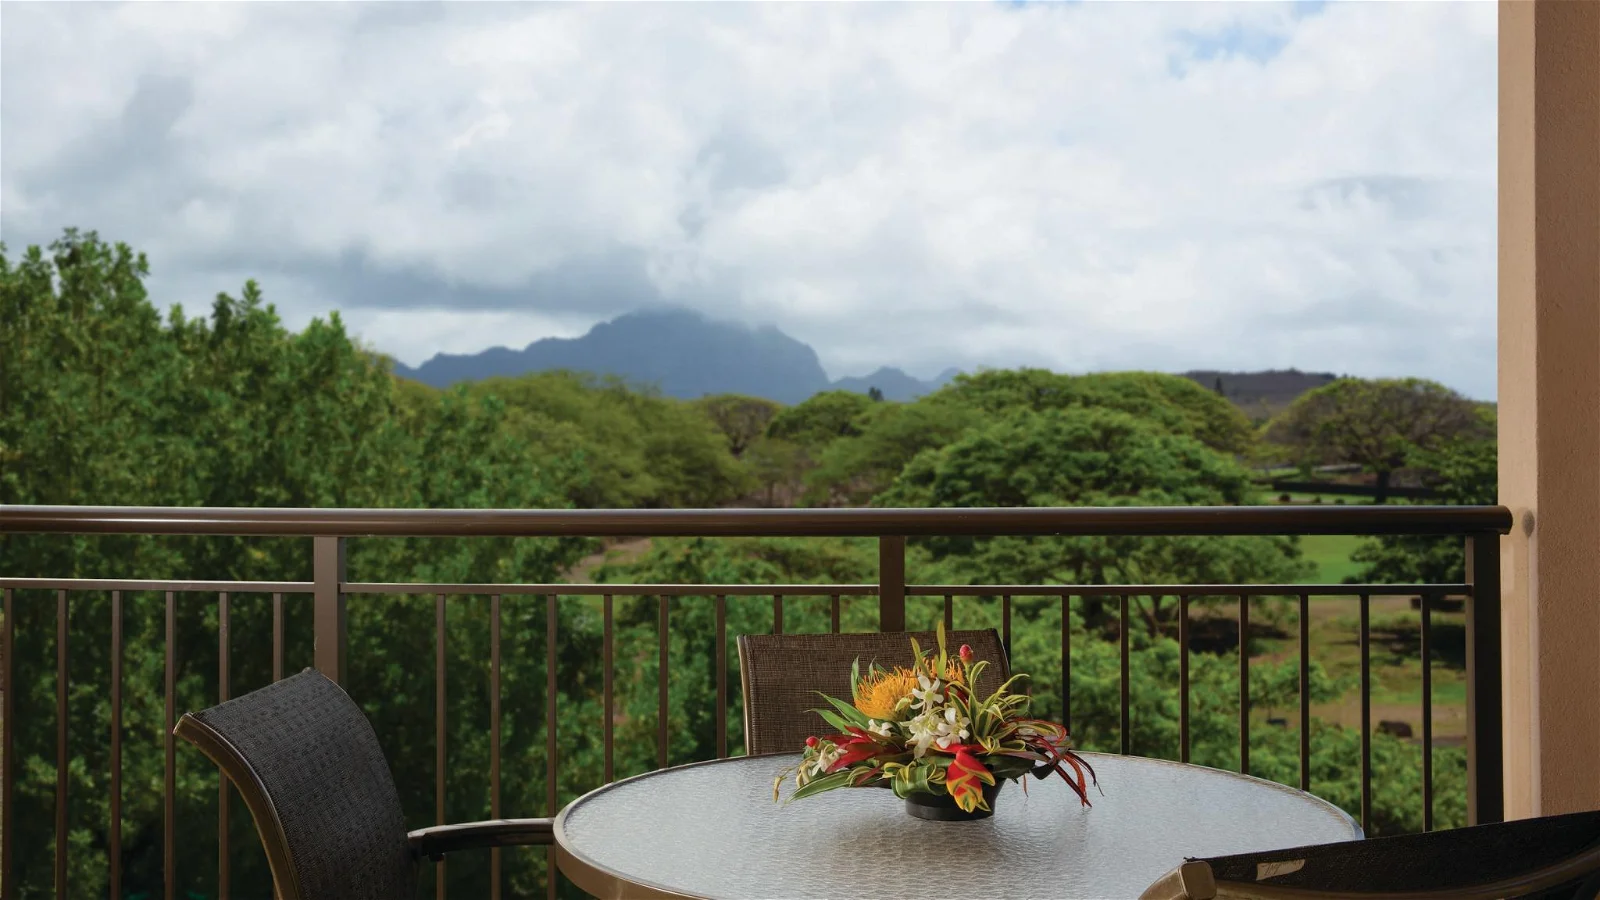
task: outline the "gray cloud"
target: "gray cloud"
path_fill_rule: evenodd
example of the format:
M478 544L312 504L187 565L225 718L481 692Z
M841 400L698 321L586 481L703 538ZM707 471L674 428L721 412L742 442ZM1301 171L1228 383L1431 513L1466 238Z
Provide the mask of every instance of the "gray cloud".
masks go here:
M333 296L343 298L343 306L400 310L450 308L486 311L538 310L550 314L578 313L602 319L642 307L658 306L667 302L648 275L643 251L620 247L589 256L568 258L513 285L501 286L454 282L425 267L398 268L377 264L361 251L349 251L330 261L316 260L272 268L260 278L269 286L273 275L315 286ZM212 271L248 271L260 261L242 254L206 259Z
M337 309L365 339L407 362L573 332L632 308L670 303L778 327L812 344L834 376L894 365L928 375L953 366L1041 364L1067 370L1297 367L1367 374L1424 374L1483 398L1494 395L1495 13L1486 4L499 4L8 4L0 44L0 238L16 249L80 225L150 253L155 297L192 305L255 276L293 325Z

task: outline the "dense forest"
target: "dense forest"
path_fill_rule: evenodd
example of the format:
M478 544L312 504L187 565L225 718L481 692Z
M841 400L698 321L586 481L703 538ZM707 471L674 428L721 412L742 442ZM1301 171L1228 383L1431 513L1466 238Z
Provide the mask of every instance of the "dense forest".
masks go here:
M1384 485L1397 470L1415 471L1454 503L1494 500L1493 411L1428 382L1339 380L1306 394L1262 427L1221 395L1186 378L1150 373L1059 374L1037 369L978 371L910 403L833 390L790 406L738 395L676 401L639 385L564 371L481 381L441 391L393 375L393 363L348 335L337 314L291 332L253 281L198 316L146 294L147 261L129 248L72 230L52 246L0 257L0 504L493 508L668 508L730 505L1023 506L1202 505L1268 502L1252 477L1259 466L1359 462ZM671 539L611 548L591 539L351 539L348 577L354 581L827 583L875 581L876 547L869 539ZM1087 538L914 540L908 551L908 578L919 583L1243 583L1306 581L1313 569L1296 538ZM388 754L412 828L434 822L434 597L361 596L350 598L349 690L370 716ZM311 542L304 539L0 536L0 575L283 580L311 578ZM159 896L162 876L164 597L158 594L124 595L123 872L127 897ZM17 896L51 896L55 780L56 601L54 592L15 593ZM104 896L107 870L110 596L70 595L70 896ZM728 599L729 671L717 672L712 597L669 601L670 763L715 756L717 678L729 685L728 748L741 752L734 634L772 629L771 598ZM544 815L547 597L505 597L503 604L503 803L505 815ZM448 597L448 821L489 815L489 598ZM558 796L562 803L602 783L601 626L597 599L561 596L556 603ZM616 598L616 777L656 766L658 597ZM1174 758L1178 755L1178 612L1172 598L1137 598L1132 633L1132 752ZM1120 747L1118 627L1113 601L1075 597L1065 611L1073 637L1070 725L1082 749ZM1252 611L1251 654L1252 773L1298 784L1298 726L1265 721L1299 702L1296 666L1267 654L1296 615L1286 602L1264 600ZM1193 762L1239 767L1239 635L1222 630L1191 661ZM217 772L197 751L178 748L178 897L217 896ZM1015 598L1013 668L1030 673L1037 712L1060 715L1062 604L1053 598ZM1379 835L1421 829L1421 747L1400 737L1373 735L1373 824ZM178 710L214 704L218 688L218 597L178 595ZM1460 549L1445 540L1368 540L1354 555L1364 580L1460 580ZM270 681L270 597L230 595L230 689L236 695ZM1359 731L1319 718L1313 722L1312 791L1356 814L1359 808ZM234 801L229 826L233 897L269 897L267 873L246 810ZM1434 760L1439 825L1465 823L1465 759L1459 747L1437 747ZM543 893L545 854L518 850L503 860L507 897ZM287 672L311 663L309 598L287 599ZM446 877L452 896L487 897L487 855L452 860ZM826 631L828 599L794 598L784 610L785 631ZM998 598L957 601L957 627L999 625ZM1315 662L1310 692L1319 703L1345 694L1350 679ZM845 601L845 630L876 629L876 600ZM931 628L943 603L910 601L909 625ZM1229 622L1234 606L1197 600L1197 620Z

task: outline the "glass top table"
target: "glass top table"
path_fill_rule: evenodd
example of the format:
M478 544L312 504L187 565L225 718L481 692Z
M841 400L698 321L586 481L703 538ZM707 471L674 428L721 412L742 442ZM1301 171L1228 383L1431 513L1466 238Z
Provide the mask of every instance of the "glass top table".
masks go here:
M1145 758L1083 753L1098 774L1103 796L1090 788L1091 808L1084 808L1059 777L1005 784L989 820L942 822L912 818L889 789L841 789L787 804L772 802L773 778L799 758L790 754L736 758L663 769L603 787L571 802L554 822L558 866L576 885L597 897L797 898L828 897L1011 897L1134 898L1187 857L1208 857L1359 839L1363 832L1347 814L1319 798L1278 784L1215 769Z

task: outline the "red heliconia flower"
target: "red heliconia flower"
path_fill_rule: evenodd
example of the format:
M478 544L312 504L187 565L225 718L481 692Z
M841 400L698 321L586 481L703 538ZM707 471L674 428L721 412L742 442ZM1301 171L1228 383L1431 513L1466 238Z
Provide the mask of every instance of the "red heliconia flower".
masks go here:
M946 790L960 808L967 812L972 812L980 807L987 809L987 804L982 795L983 786L996 783L993 774L964 746L956 750L954 758L947 767Z
M970 645L964 644L959 649L959 657L963 663L969 664L973 663L974 653Z
M805 742L807 747L815 748L819 742L818 738L815 736L808 736Z

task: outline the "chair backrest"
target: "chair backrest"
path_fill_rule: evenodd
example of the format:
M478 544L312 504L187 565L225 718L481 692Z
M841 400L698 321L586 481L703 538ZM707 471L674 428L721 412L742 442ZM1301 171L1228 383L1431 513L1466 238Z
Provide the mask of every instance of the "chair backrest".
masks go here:
M1600 813L1596 811L1482 825L1472 827L1187 861L1145 892L1144 900L1208 900L1238 897L1265 898L1315 895L1325 898L1385 897L1449 897L1453 900L1486 900L1490 898L1593 899L1597 885L1591 878L1600 870Z
M859 658L863 672L874 661L882 666L909 665L914 661L910 641L914 636L923 649L937 650L936 632L890 632L886 633L742 635L737 639L743 688L746 751L751 754L801 751L806 737L828 735L835 731L811 710L826 705L816 691L849 702L852 696L851 663ZM991 663L978 687L997 687L1009 674L1009 665L1001 639L995 629L951 632L946 637L947 650L953 654L961 644L970 644L977 659Z
M398 793L375 733L359 708L339 686L315 670L308 670L209 709L184 715L173 731L206 754L236 786L251 812L268 858L279 900L390 900L415 896L416 863L410 852Z

